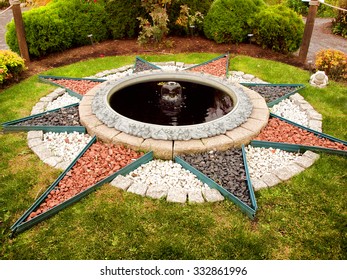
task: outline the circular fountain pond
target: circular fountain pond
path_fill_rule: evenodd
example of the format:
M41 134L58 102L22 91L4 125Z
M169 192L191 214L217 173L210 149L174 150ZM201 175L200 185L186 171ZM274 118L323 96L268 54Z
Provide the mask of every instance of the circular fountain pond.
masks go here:
M92 103L93 112L99 120L108 126L132 135L144 138L149 138L161 140L180 140L199 139L221 134L238 126L247 120L252 111L252 104L241 86L238 86L220 78L205 74L180 71L181 72L150 72L135 74L119 80L106 82L96 93Z
M103 82L85 94L80 103L79 110L80 122L87 130L90 135L96 135L101 141L125 145L131 148L144 151L153 151L155 157L163 159L172 159L177 155L188 153L196 153L214 150L223 150L249 143L267 123L269 116L269 111L265 100L256 92L229 79L192 71L173 71L151 70L132 74ZM192 101L187 90L190 86L193 90L192 95L199 97ZM143 86L148 83L153 85L154 89L148 90ZM140 97L129 94L133 89ZM154 114L153 106L161 112ZM143 98L152 94L152 100ZM194 113L199 106L200 110L198 114ZM156 116L149 120L147 115ZM122 100L125 95L128 101ZM192 119L193 113L198 116ZM142 117L134 116L134 112ZM159 119L166 122L158 122Z

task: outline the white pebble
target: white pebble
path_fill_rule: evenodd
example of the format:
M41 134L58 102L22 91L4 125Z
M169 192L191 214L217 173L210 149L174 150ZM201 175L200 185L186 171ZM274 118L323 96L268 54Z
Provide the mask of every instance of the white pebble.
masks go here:
M53 155L60 158L64 162L72 162L88 143L91 139L91 136L87 134L75 132L71 133L63 132L64 133L48 132L43 135L43 142L44 146L50 150Z
M254 147L250 145L246 147L246 155L248 167L251 179L260 179L264 174L269 173L279 168L287 166L293 162L297 159L302 156L300 153L289 152L278 149L268 148Z
M202 188L209 187L198 179L194 174L189 171L185 169L179 164L172 161L154 160L142 165L133 171L126 175L127 178L131 178L134 182L141 184L154 185L167 185L173 188L178 188L186 190L196 189L201 191Z
M273 106L270 110L273 113L277 115L287 119L303 126L307 127L309 123L309 118L304 110L301 109L299 105L298 105L293 101L289 99L285 99Z
M59 108L80 102L80 100L76 97L69 95L66 91L66 93L52 101L48 103L46 107L46 111L47 111Z

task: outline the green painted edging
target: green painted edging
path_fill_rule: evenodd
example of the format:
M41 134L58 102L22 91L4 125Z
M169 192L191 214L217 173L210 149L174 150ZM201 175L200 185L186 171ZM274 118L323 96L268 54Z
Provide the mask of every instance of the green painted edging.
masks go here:
M159 69L157 70L161 69L160 67L152 63L151 63L144 59L138 56L136 56L133 68L135 71L137 63L138 60L144 63L149 65L150 66L154 68L152 69ZM148 68L147 70L149 70ZM145 69L144 71L146 71ZM140 70L139 72L141 72Z
M252 186L249 172L247 160L246 154L245 147L246 146L242 145L242 151L243 159L246 175L246 181L249 192L252 205L252 209L253 207L254 211L256 211L258 207L257 208L257 204L253 187Z
M285 143L274 142L266 141L252 140L249 144L255 147L274 148L276 148L290 152L298 152L302 153L308 150L316 152L320 152L333 154L347 156L347 151L338 150L330 149L322 147L314 146L309 146L293 144Z
M273 84L255 83L239 83L242 85L247 87L248 85L249 87L256 86L269 86L288 87L295 87L295 90L273 101L267 103L267 106L270 108L279 103L283 100L298 92L299 90L304 88L306 86L303 84ZM261 95L260 92L259 94Z
M332 141L341 143L345 145L347 145L347 141L342 140L327 134L322 133L296 123L284 118L279 116L272 113L270 113L270 117L272 117L277 118L290 124L297 127L310 132L317 136L322 138L326 138Z
M201 172L196 169L190 165L185 161L179 157L175 156L174 161L178 163L184 168L188 170L197 176L197 178L208 185L212 188L217 189L222 195L230 200L234 203L240 208L242 212L246 214L249 218L254 219L255 217L256 212L256 208L257 206L255 201L255 197L254 196L253 198L252 204L255 203L255 209L252 208L247 205L235 196L211 179ZM248 189L250 186L249 181L248 183L247 181ZM254 195L254 191L252 189L253 197Z
M80 94L71 90L71 89L65 87L59 84L49 80L47 79L53 79L57 80L61 79L68 80L74 80L79 81L84 80L88 81L99 82L101 83L107 81L106 79L88 78L76 78L60 76L41 75L39 75L39 80L42 82L56 86L62 88L64 88L70 95L80 99L81 100L83 96L83 95Z
M53 132L59 133L66 132L74 132L85 133L87 132L85 127L83 126L4 126L2 130L6 133L11 132L23 132L34 131Z
M228 76L229 71L228 67L229 69L229 53L225 53L227 54L223 54L215 58L211 59L207 61L190 67L183 69L186 70L191 70L191 69L199 67L205 65L222 58L227 57L226 70L226 76Z
M36 114L26 117L6 122L1 124L2 127L4 132L26 131L39 130L41 130L49 132L49 131L54 132L62 132L69 131L86 132L86 130L84 126L15 126L15 124L25 121L40 117L50 113L56 112L64 108L76 107L80 104L76 103L70 105L55 109Z
M106 81L106 79L92 78L80 78L68 77L62 76L44 75L39 75L39 80L43 80L41 81L51 83L51 81L46 81L46 79L54 79L59 80L63 79L68 80L74 80L78 81L82 80L98 82L102 82Z
M41 216L44 216L45 213L42 214L34 218L27 222L23 222L44 200L50 192L50 191L54 189L66 174L66 173L70 171L71 169L76 163L81 156L87 151L92 144L96 142L96 136L94 136L84 148L76 157L72 162L65 170L64 172L59 175L59 176L48 189L44 192L22 216L12 225L11 229L13 232L17 232L19 227L19 229L23 229L23 230L30 227L34 224L33 222L37 221L37 222L42 221ZM40 220L39 221L35 218L40 218Z
M154 157L152 152L148 153L116 172L100 181L82 192L67 200L39 215L26 222L25 220L44 200L47 196L59 183L64 177L69 170L75 165L77 161L89 148L96 140L95 135L93 138L83 150L76 158L73 162L57 179L40 197L17 221L11 228L13 234L22 232L27 229L42 221L47 219L62 210L80 200L104 184L110 182L117 176L125 173L135 169L142 164L147 161L147 162Z

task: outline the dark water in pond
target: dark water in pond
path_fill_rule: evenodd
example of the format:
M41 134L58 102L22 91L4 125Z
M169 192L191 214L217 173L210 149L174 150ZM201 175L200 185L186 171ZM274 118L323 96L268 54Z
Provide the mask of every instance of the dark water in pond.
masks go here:
M163 82L156 81L134 84L118 91L111 96L109 102L111 107L120 114L131 119L152 124L177 126L184 125L189 125L203 123L219 118L231 111L233 107L233 102L230 96L224 92L215 88L199 84L188 82L179 82L182 88L183 98L173 102L165 101L161 96L161 89Z

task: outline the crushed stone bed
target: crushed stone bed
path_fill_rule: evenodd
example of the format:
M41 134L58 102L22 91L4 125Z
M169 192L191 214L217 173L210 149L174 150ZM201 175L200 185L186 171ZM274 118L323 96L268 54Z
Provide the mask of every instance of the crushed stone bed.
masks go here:
M207 176L228 191L234 195L247 205L251 206L250 194L248 188L246 181L246 173L243 159L242 150L237 148L236 148L225 151L213 151L192 155L185 155L179 156L192 166Z
M72 168L62 179L58 184L48 195L44 202L40 204L38 208L28 216L28 220L38 215L71 198L99 182L132 162L143 155L128 148L121 146L96 142L81 156Z
M81 102L80 101L78 98L70 95L66 92L63 95L58 97L54 100L50 102L48 102L45 108L45 111L53 110L77 103Z
M80 126L81 124L80 125L78 106L73 106L75 107L61 108L58 110L53 112L49 112L41 116L24 121L14 124L17 126Z
M206 201L211 202L220 201L225 198L216 190L211 188L202 182L192 173L181 166L181 165L170 160L166 161L156 159L142 165L125 176L118 176L110 183L113 185L124 190L144 196L146 196L157 199L165 198L167 201L172 202L184 203L188 200L189 203L201 203Z

